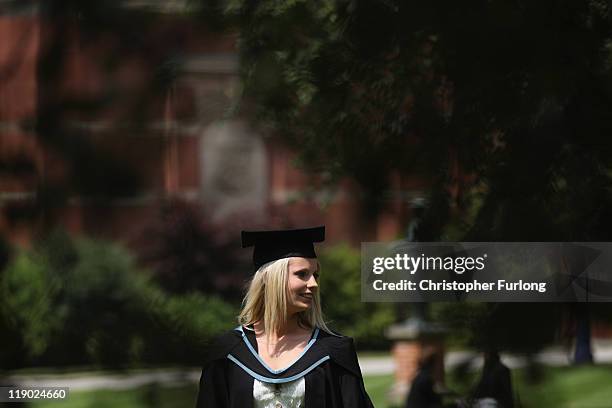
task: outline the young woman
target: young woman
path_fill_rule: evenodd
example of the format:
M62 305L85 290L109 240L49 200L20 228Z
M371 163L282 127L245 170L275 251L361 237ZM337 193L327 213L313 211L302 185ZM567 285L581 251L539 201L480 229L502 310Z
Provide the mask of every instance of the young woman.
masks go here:
M197 408L341 408L371 408L372 404L365 390L352 339L330 332L322 317L318 288L319 267L313 243L324 241L324 226L310 229L275 231L242 232L243 247L254 246L253 260L255 272L248 289L239 318L240 326L220 338L203 368L197 404Z

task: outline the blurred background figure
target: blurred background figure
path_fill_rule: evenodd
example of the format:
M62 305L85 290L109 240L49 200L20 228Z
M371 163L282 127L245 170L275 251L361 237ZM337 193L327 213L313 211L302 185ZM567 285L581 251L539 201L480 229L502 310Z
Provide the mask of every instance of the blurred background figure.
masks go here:
M424 352L419 364L420 365L418 373L412 382L405 406L407 408L442 408L442 397L435 390L434 372L436 359L436 353L432 350Z
M484 364L481 377L473 395L474 401L473 407L484 408L510 408L514 407L511 374L509 368L502 363L499 354L496 350L487 350L484 354Z

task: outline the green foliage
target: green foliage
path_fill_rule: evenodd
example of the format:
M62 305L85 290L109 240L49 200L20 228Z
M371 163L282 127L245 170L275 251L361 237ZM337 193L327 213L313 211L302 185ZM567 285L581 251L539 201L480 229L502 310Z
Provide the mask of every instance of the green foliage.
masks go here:
M360 347L367 347L376 348L386 344L384 337L384 329L394 322L395 316L392 304L384 303L367 303L361 302L360 256L358 251L344 245L325 250L319 257L321 265L321 294L324 313L332 328L343 334L353 337L360 343Z
M202 339L206 340L210 339L210 333L219 333L234 327L236 311L232 308L228 307L227 303L216 297L205 297L196 293L180 297L176 296L168 298L165 311L168 315L168 319L175 321L190 337Z
M44 353L49 346L50 339L57 335L61 328L63 319L62 312L54 308L59 290L58 282L50 276L48 271L36 256L32 254L20 253L6 269L0 282L0 296L3 300L2 305L2 313L17 330L22 333L24 344L29 351L31 357L37 357Z
M612 114L612 25L610 4L599 0L512 2L496 0L465 3L449 0L425 2L385 1L296 1L290 2L233 0L230 12L237 16L241 33L240 49L245 93L256 108L258 119L274 127L297 152L303 166L332 182L348 176L362 186L369 210L381 209L390 174L428 180L428 207L419 226L419 241L610 241L612 237ZM448 310L458 329L469 323L472 336L516 341L513 348L528 349L551 339L558 327L560 307L555 308L508 305L492 308L481 321L470 307ZM519 336L519 322L534 332L528 336ZM342 306L338 306L341 319L346 319ZM504 329L504 318L513 323Z
M551 303L472 303L439 303L433 305L432 316L435 320L445 323L451 330L450 340L453 345L474 348L481 350L490 348L511 352L532 354L551 344L558 338L563 316L565 310L557 304Z
M215 296L206 296L196 293L181 296L159 293L150 301L149 312L150 316L155 320L157 326L156 334L160 339L148 345L147 360L191 364L198 364L203 361L205 357L203 344L209 343L215 336L224 331L235 327L237 310L232 306Z
M612 99L612 28L609 4L595 0L564 2L548 0L525 4L500 1L472 2L468 5L448 0L429 2L344 2L329 0L320 2L264 0L256 3L235 0L229 11L239 19L243 76L247 96L256 102L258 117L279 129L284 138L297 149L303 166L335 180L348 175L362 186L370 203L381 204L389 174L420 175L432 181L427 219L432 223L429 239L439 239L445 233L462 240L489 241L609 240L612 218L611 144L610 139ZM458 196L442 200L450 185L461 188ZM452 217L446 216L451 207L468 211L454 211Z
M0 294L2 298L2 315L9 317L7 325L21 337L27 355L24 364L44 365L87 364L115 367L144 362L194 363L205 341L232 325L235 309L219 299L194 293L183 297L168 295L154 285L146 273L137 267L131 254L119 245L82 238L73 240L63 233L55 233L31 250L20 251L5 271L0 282ZM2 350L2 354L8 354L12 350Z

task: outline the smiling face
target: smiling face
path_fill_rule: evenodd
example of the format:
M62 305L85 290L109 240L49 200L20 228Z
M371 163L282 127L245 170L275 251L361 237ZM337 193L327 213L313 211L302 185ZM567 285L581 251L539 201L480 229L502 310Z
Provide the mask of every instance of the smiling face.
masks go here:
M318 289L318 279L319 275L317 259L293 257L289 261L289 265L287 285L288 294L287 301L288 314L291 315L309 309L313 304L315 295Z

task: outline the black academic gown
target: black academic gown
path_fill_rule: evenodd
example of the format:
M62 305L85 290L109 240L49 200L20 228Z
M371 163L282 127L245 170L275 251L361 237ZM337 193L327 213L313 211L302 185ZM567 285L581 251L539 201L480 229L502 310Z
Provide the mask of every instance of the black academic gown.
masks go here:
M286 369L276 371L269 369L257 354L257 344L254 333L250 330L240 327L221 336L217 344L210 353L210 357L203 367L197 404L197 408L253 408L253 390L254 378L267 383L285 383L305 377L305 408L372 408L373 406L365 390L352 338L332 335L320 330L316 330L302 355Z
M490 362L485 362L482 375L473 396L475 399L488 398L494 398L502 408L514 408L512 384L510 370L500 360Z
M408 408L442 408L442 397L434 391L434 382L431 370L430 368L422 368L413 380L406 400L405 407Z

